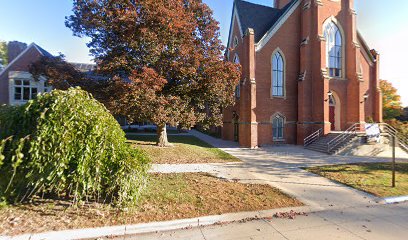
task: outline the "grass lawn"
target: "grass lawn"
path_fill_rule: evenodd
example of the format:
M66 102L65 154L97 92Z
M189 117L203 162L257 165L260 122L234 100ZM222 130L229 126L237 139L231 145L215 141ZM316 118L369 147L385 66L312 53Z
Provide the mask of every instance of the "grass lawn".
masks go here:
M168 164L208 163L213 163L236 162L240 161L239 159L217 148L215 148L208 144L193 136L184 136L172 135L168 136L170 142L174 144L175 146L171 148L160 148L156 146L156 135L127 135L129 142L145 150L152 159L152 163L161 164L167 163Z
M156 132L156 130L154 129L148 129L144 131L145 130L135 129L137 128L133 128L129 129L124 129L122 130L126 133L139 133L143 134L150 133L155 134ZM177 130L173 129L168 129L166 130L168 134L177 134L186 133L186 131L181 131L181 132Z
M0 235L11 235L58 230L131 224L189 218L233 212L263 210L276 208L302 206L301 202L285 195L278 190L267 185L247 184L225 181L202 173L190 173L186 174L152 174L147 188L138 207L123 211L101 204L93 204L74 207L65 201L47 200L38 201L28 204L0 208Z
M397 163L396 168L396 188L391 187L392 172L391 171L392 167L391 163L362 163L360 164L339 165L331 166L327 166L308 168L307 170L311 172L341 183L348 185L352 187L375 195L379 197L399 196L408 195L408 163Z

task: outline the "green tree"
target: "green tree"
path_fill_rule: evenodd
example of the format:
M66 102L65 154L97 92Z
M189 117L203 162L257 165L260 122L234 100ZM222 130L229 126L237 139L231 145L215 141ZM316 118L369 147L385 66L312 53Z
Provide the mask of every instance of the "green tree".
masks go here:
M0 69L8 64L7 49L7 42L3 41L0 41Z
M130 120L148 120L158 125L158 146L169 146L167 139L166 124L188 128L198 123L206 127L213 125L222 126L222 109L234 103L234 89L240 78L240 70L238 66L232 63L224 61L223 56L224 47L221 43L218 22L213 19L211 9L200 0L105 0L101 1L87 0L74 0L73 15L66 18L66 25L73 31L76 36L92 38L88 44L101 72L109 76L111 80L104 103L113 113L125 116Z
M383 97L383 107L384 119L394 119L400 116L401 116L403 107L402 106L400 94L399 96L395 87L393 87L391 83L385 80L381 80L380 82L380 86L382 91Z

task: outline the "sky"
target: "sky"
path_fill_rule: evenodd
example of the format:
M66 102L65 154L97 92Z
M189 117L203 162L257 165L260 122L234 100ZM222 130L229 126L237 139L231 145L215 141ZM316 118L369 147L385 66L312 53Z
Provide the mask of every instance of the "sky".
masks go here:
M63 53L68 61L85 63L93 62L86 45L89 39L82 39L73 36L71 30L65 27L65 17L71 15L72 0L0 0L0 40L11 41L16 40L28 43L34 42L53 54ZM408 38L408 0L355 0L355 6L357 13L357 24L359 29L369 46L377 50L381 55L380 70L380 78L391 81L398 90L404 105L408 107L408 75L405 71L407 61L403 57L408 55L408 49L406 45ZM222 41L226 45L228 36L233 0L202 0L213 9L215 18L219 21ZM247 0L254 3L272 6L272 0Z

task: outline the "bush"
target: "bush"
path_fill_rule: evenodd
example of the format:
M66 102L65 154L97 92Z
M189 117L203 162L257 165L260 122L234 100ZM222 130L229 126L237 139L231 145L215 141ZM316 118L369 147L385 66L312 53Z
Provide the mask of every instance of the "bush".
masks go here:
M55 90L50 93L41 95L22 106L11 107L7 106L0 107L0 197L9 202L21 202L31 199L36 196L55 197L68 197L75 202L84 200L91 201L106 201L119 205L127 205L136 203L146 180L149 159L141 150L133 149L126 142L125 135L118 123L105 107L85 91L78 88L72 88L66 91Z

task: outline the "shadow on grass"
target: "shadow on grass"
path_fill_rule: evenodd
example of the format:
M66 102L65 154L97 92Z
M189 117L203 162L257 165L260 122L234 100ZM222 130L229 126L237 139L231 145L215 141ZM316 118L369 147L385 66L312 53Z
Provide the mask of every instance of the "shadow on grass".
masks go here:
M214 148L214 147L199 139L193 136L189 135L179 135L181 136L174 135L170 135L169 134L168 139L170 143L179 144L185 144L192 145L200 147L209 148ZM138 145L151 146L155 146L156 144L157 139L157 135L130 135L126 136L128 140L131 140L128 142L134 143Z

